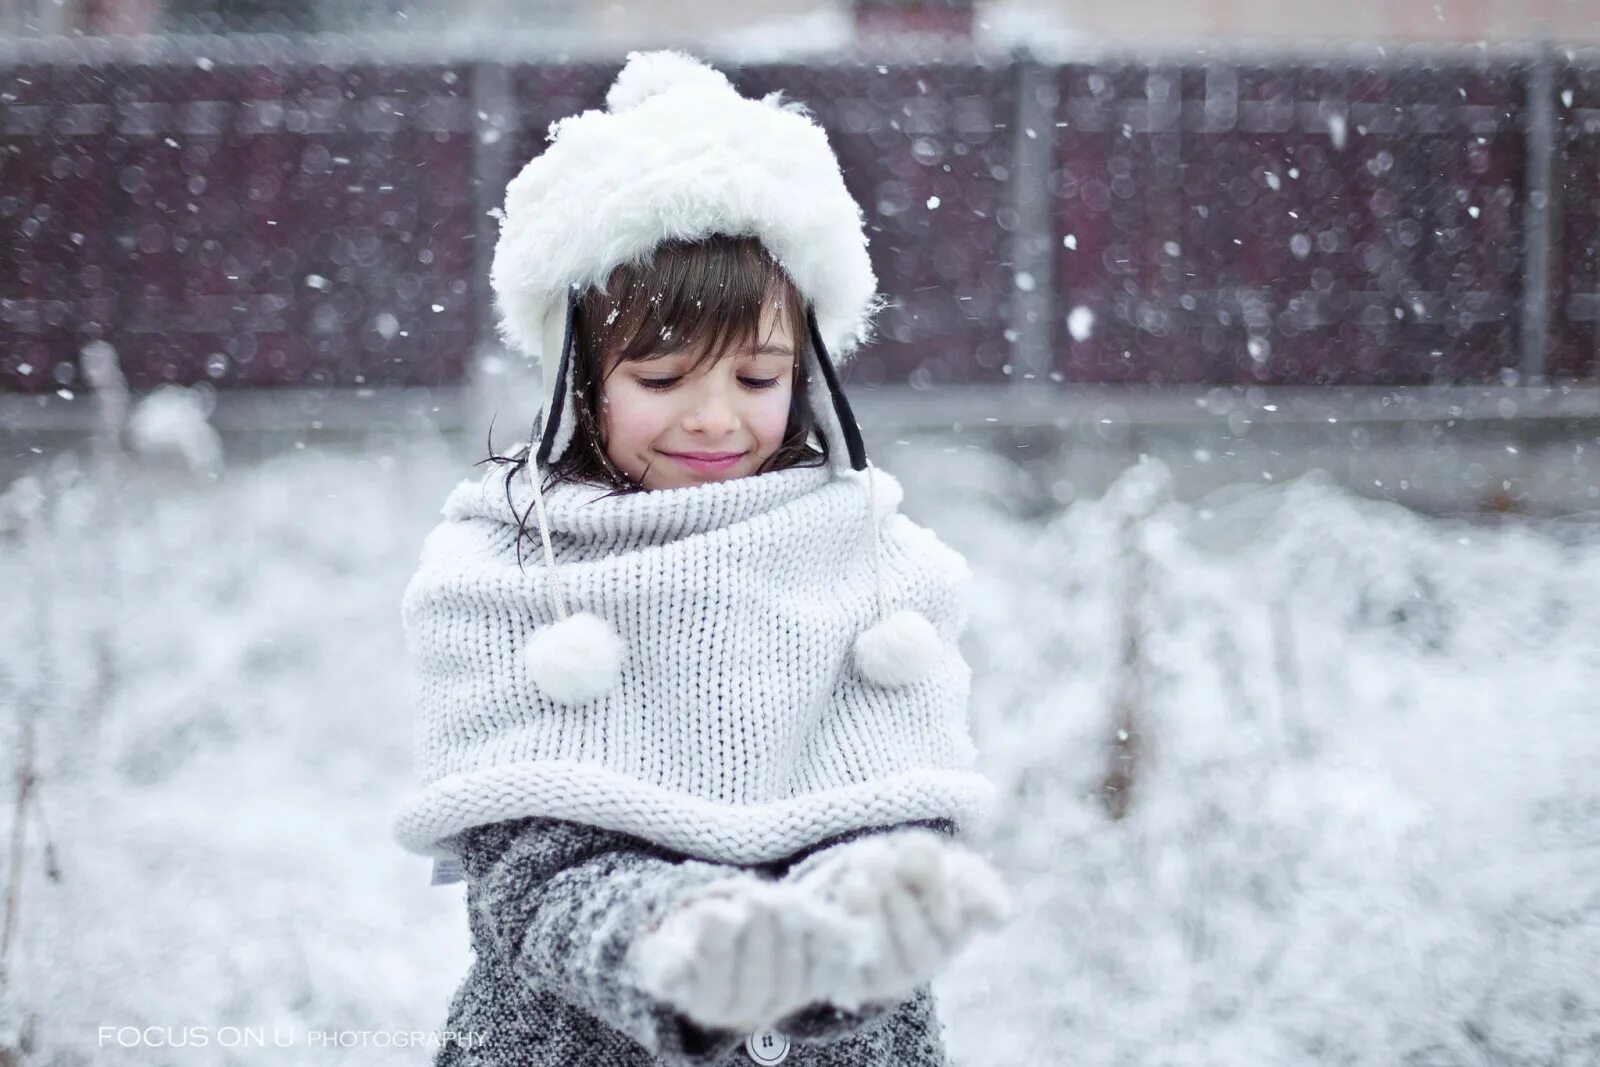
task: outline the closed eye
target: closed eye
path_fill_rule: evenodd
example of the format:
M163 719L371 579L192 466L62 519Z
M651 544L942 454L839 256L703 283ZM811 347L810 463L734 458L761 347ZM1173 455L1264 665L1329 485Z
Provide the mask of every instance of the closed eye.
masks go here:
M645 388L656 391L665 391L671 388L680 380L681 376L658 378L637 378L638 383ZM757 379L740 377L739 381L747 388L754 390L762 390L772 388L779 384L780 378Z

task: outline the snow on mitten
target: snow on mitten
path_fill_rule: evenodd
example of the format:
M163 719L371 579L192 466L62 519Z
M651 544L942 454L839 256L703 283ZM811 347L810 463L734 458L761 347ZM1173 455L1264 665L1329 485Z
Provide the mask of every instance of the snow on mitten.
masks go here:
M901 999L932 978L976 933L999 926L1014 916L1014 905L997 872L981 856L926 829L911 828L857 839L807 858L790 871L785 881L805 890L867 925L858 968L851 974L860 986L836 990L828 999L842 1004Z
M808 1004L827 999L826 991L843 983L860 930L845 916L792 884L738 879L713 884L673 911L636 944L632 957L639 984L645 992L669 1003L703 1025L738 1030L753 1030L774 1022Z

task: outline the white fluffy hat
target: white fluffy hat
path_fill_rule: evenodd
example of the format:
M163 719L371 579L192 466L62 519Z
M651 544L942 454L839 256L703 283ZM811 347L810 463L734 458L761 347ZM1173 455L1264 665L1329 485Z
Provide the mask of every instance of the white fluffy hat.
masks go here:
M570 377L560 374L569 304L577 294L604 283L617 265L643 262L664 239L696 240L716 234L757 237L789 275L813 312L817 340L834 362L843 363L871 336L871 319L883 305L869 258L861 208L848 192L826 134L801 105L773 92L758 100L740 95L722 73L681 51L632 52L607 95L607 108L590 110L551 123L547 148L510 181L490 277L506 343L540 360L544 393L541 409L550 434L541 460L558 459L571 438ZM831 412L818 412L836 455L844 452Z
M633 52L607 94L607 110L591 110L552 123L545 152L528 163L509 185L491 275L503 336L510 345L540 359L543 391L537 447L530 441L529 467L541 539L560 621L536 631L524 653L532 679L549 697L580 705L615 687L627 650L605 619L567 605L558 580L537 469L560 458L572 437L574 323L582 293L605 282L619 264L645 262L663 240L699 240L715 234L756 237L787 273L806 301L805 377L824 384L831 402L812 405L839 474L861 480L877 577L878 621L857 636L853 650L857 667L867 679L888 687L908 685L931 669L942 650L929 621L911 610L892 610L881 567L879 493L894 501L899 487L871 464L834 367L870 339L872 318L883 305L869 258L862 210L849 193L826 135L802 106L773 93L758 100L741 96L724 75L683 52Z

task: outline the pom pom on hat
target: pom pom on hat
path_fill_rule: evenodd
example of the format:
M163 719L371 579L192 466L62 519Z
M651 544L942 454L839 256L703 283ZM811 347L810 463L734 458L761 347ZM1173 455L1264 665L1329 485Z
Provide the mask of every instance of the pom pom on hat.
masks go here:
M633 108L665 90L682 85L732 90L731 84L723 73L685 53L672 50L660 50L649 52L629 52L625 65L608 91L606 99L608 111L614 114Z
M529 677L536 687L554 701L565 704L583 704L602 696L618 685L625 648L622 641L609 623L591 612L579 612L534 631L523 653Z
M883 687L893 688L910 684L928 673L939 659L941 652L941 639L932 624L920 613L907 609L895 612L862 632L854 643L854 655L858 671L868 680Z

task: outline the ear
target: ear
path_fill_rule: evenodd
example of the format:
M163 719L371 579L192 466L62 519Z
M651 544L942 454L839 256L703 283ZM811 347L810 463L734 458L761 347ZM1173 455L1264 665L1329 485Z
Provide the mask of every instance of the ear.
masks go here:
M843 392L836 372L829 357L817 324L814 309L809 303L806 310L806 323L810 346L830 395L832 407L838 429L846 447L852 470L865 470L867 463L863 439L849 403Z
M569 387L579 301L575 296L569 293L566 305L562 347L554 381L548 391L543 429L536 459L539 466L548 466L553 456L558 459L572 433L565 423L571 422Z

